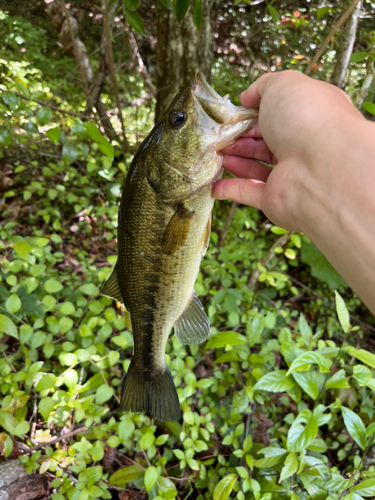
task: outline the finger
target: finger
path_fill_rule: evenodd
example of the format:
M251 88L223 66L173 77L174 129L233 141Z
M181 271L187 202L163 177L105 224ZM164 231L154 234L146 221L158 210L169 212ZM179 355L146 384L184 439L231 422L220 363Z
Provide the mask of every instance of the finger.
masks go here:
M243 137L262 138L263 137L259 127L259 124L256 124L255 126L242 136Z
M272 168L266 166L254 160L246 158L228 155L224 157L223 167L237 177L241 178L250 179L255 179L263 182L267 181L268 177L272 171Z
M260 209L262 193L265 188L266 184L257 180L249 179L238 179L224 179L217 181L214 185L212 192L212 198L220 200L226 200L228 199L234 201Z
M255 108L259 107L260 102L266 88L269 82L269 78L273 76L272 74L265 74L259 78L246 90L240 95L240 101L242 105L248 108Z
M232 145L222 151L225 155L232 155L245 157L263 161L267 163L274 164L276 163L276 159L271 152L263 139L245 138L241 137L235 141Z

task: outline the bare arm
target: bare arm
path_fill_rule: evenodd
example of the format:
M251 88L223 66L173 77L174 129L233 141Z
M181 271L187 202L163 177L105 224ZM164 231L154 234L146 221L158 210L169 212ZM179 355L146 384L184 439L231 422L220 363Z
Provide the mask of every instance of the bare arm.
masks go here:
M236 175L238 179L226 179L216 182L213 191L213 197L219 199L230 199L259 208L276 224L290 230L303 232L311 239L371 310L375 313L375 124L365 120L342 91L333 86L291 71L287 71L262 77L241 95L241 102L248 107L260 107L259 128L239 140L226 151L224 166ZM260 164L257 160L275 164L273 169Z

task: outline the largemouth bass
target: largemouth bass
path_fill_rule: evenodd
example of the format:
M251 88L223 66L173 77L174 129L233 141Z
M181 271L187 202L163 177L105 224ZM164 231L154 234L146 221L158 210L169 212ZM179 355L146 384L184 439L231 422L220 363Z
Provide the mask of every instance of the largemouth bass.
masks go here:
M172 326L179 342L183 344L197 344L207 340L211 326L194 289L201 260L209 243L213 202L211 192L213 184L222 174L222 155L218 151L232 144L236 138L248 131L257 121L257 112L233 105L228 98L219 96L199 72L189 88L174 98L167 111L142 144L134 157L125 181L119 210L118 233L118 261L111 276L101 292L123 303L130 314L134 341L133 357L124 381L120 406L125 410L138 412L143 411L161 421L171 421L180 419L180 405L173 379L165 360L165 348Z

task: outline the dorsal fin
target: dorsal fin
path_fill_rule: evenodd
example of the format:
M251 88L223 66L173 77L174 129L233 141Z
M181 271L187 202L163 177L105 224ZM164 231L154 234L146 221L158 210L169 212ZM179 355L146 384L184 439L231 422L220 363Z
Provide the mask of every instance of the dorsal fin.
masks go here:
M178 341L182 344L195 345L204 342L208 337L210 330L210 324L203 307L195 291L193 291L192 299L187 308L174 325L174 332Z
M124 303L121 293L118 281L117 274L117 265L116 265L110 277L104 285L100 290L103 295L107 296L116 300L119 302Z
M171 255L178 251L182 246L186 240L188 235L192 216L193 216L193 212L189 212L182 204L179 204L167 227L164 232L162 240L162 249L164 253Z

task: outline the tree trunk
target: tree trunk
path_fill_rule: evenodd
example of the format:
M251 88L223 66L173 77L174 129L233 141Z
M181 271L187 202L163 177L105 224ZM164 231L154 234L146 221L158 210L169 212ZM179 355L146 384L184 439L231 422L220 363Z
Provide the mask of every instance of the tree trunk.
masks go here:
M343 89L347 69L350 59L355 41L358 22L358 20L361 10L362 4L362 0L360 0L357 5L352 14L343 28L341 44L337 52L336 62L331 79L331 83Z
M360 108L368 93L372 82L373 81L374 73L373 60L369 57L368 56L367 66L366 64L367 73L360 90L357 96L357 104L358 108Z
M18 460L14 459L0 463L0 500L44 500L49 497L48 482L45 475L35 474L27 474L24 467L20 464Z
M193 2L191 2L189 9L182 21L178 22L175 14L163 7L160 2L158 3L156 63L157 69L157 101L155 115L155 121L159 120L169 105L174 96L188 87L198 71L202 72L209 81L211 72L212 60L212 44L210 14L213 0L203 0L203 14L201 30L199 33L193 22Z

